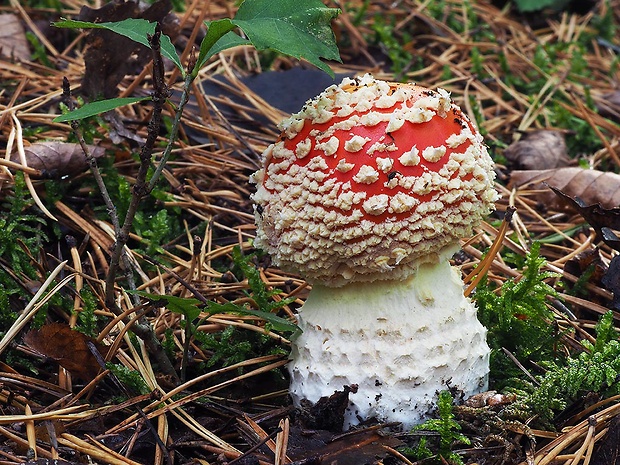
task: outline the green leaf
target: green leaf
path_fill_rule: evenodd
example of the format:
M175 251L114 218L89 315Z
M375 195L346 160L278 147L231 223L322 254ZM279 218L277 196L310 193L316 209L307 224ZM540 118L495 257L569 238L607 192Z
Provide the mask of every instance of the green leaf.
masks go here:
M125 98L117 98L92 102L84 105L78 109L59 116L53 119L53 122L61 122L81 120L85 118L106 112L121 106L128 105L138 102L147 100L151 100L151 97L129 97Z
M226 40L220 44L221 40L213 42L218 51L246 42L240 42L231 35L232 26L238 26L248 37L251 42L258 50L271 49L283 54L306 60L333 77L334 73L320 58L341 61L330 22L334 18L340 13L339 9L328 8L319 0L245 0L240 6L234 19L211 22L210 27L214 28L213 35L201 48L199 63L203 64L211 56L216 53L208 47L220 29L227 31Z
M227 18L215 21L204 22L208 29L206 35L201 43L199 55L197 61L197 65L194 71L195 76L199 69L213 56L222 51L235 46L250 44L250 41L239 36L232 31L236 26Z
M64 19L61 21L51 23L56 27L74 29L78 28L85 29L106 29L124 36L149 48L148 35L154 35L156 23L141 19L130 18L117 22L96 23ZM173 61L183 74L184 70L177 53L170 39L166 34L161 34L161 51L162 55Z
M192 298L184 298L173 296L147 293L143 291L131 291L131 292L146 298L154 302L165 302L165 306L172 312L184 315L189 321L195 320L200 315L201 310L198 305L202 304L199 300Z
M220 38L210 50L209 56L212 56L222 51L236 46L252 44L249 40L241 37L235 33L231 31L226 34Z
M202 67L207 60L216 54L233 46L252 44L259 50L272 49L284 54L307 60L332 76L333 72L320 58L341 61L329 21L339 14L340 10L327 8L318 0L302 0L294 3L284 0L273 1L265 0L245 0L240 7L234 19L224 19L205 23L209 30L201 45L197 68ZM232 32L235 26L241 28L250 40L245 39Z
M294 332L300 330L298 326L285 319L271 313L262 311L249 309L232 303L221 304L214 302L208 302L206 311L211 314L222 313L229 313L254 316L264 320L270 324L274 330L282 332Z

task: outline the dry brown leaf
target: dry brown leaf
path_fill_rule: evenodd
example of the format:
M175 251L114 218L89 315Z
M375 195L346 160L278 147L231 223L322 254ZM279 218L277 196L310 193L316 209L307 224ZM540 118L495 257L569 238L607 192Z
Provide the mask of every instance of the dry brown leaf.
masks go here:
M31 56L29 47L24 28L18 15L13 14L0 14L0 55L8 58L15 59L19 61L28 62Z
M25 147L26 161L29 167L43 171L47 175L51 177L60 177L80 173L88 168L88 163L80 145L76 143L68 143L52 141L34 143L28 147ZM105 153L105 149L101 147L89 145L90 153L96 158L102 157ZM15 153L11 157L11 161L20 163L19 154Z
M565 263L564 267L564 271L576 277L580 277L587 274L587 282L591 283L595 285L600 285L602 279L608 269L602 259L600 249L596 248L588 249L576 255ZM570 288L574 287L572 282L566 280L564 284Z
M613 120L617 122L620 121L620 91L616 91L618 90L602 95L599 99L596 100L596 106L600 114Z
M88 97L95 98L102 95L106 98L116 97L118 92L117 86L126 75L134 74L138 70L142 70L151 58L151 52L145 47L140 45L128 38L104 29L93 29L88 32L86 42L85 62L86 70L82 82L82 90ZM110 2L98 9L94 9L87 6L82 7L78 20L97 22L110 22L119 21L130 18L142 18L152 22L161 23L163 32L171 37L175 37L175 27L178 28L178 20L174 14L168 14L172 8L171 0L159 0L142 12L139 2L132 1L122 2Z
M614 249L620 251L620 240L614 230L620 230L620 208L603 208L600 203L588 204L579 198L570 196L550 185L553 192L567 204L571 208L579 213L584 219L596 232L598 238Z
M613 257L605 274L600 281L606 289L612 292L613 298L610 308L616 311L620 311L620 254ZM620 431L616 431L616 434L620 434Z
M504 155L514 169L521 170L540 170L558 168L569 164L564 134L560 131L548 130L541 130L530 133L522 139L512 144L504 150Z
M614 208L620 206L620 175L614 173L583 169L576 167L566 167L557 169L526 171L512 171L509 187L521 189L533 189L542 191L537 195L537 201L549 206L565 206L548 186L552 186L569 196L578 198L588 205L600 204L603 208Z
M37 330L31 330L24 337L24 342L30 347L45 356L58 362L62 367L84 380L88 381L94 378L100 372L100 367L95 357L92 353L87 343L92 342L100 353L104 353L105 348L94 340L62 323L52 323L43 326Z

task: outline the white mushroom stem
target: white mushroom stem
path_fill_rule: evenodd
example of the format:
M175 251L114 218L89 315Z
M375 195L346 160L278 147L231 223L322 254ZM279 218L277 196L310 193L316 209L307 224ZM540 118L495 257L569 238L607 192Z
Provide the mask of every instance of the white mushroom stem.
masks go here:
M314 402L348 385L357 384L358 392L350 395L350 405L345 416L345 429L358 423L360 419L377 418L383 421L400 421L406 430L425 420L436 402L438 391L454 387L468 396L487 389L490 351L486 341L486 330L477 319L475 306L463 293L463 282L455 269L446 260L437 264L421 265L416 275L402 281L379 281L372 283L352 283L336 289L315 284L299 315L299 324L303 332L294 342L290 365L292 397L298 406L302 398Z

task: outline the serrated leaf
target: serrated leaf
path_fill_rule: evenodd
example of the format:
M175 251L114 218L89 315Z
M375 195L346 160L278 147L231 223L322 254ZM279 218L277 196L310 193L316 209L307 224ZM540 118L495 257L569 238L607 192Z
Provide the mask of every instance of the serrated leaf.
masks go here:
M77 109L65 114L58 116L52 120L55 122L62 122L82 120L88 117L100 114L125 105L128 105L142 101L151 100L151 97L127 97L125 98L116 98L88 103Z
M241 4L235 17L231 22L242 29L256 48L260 50L272 49L283 54L306 60L334 77L334 73L322 59L341 61L330 22L334 18L341 12L337 9L328 8L319 0L246 0Z
M203 304L199 300L192 298L183 298L175 296L153 294L142 291L134 291L131 293L134 293L155 302L164 302L167 309L175 313L184 315L189 321L195 320L200 314L202 310L197 306Z
M129 18L122 21L116 22L95 23L75 20L64 20L51 23L55 26L60 28L83 29L106 29L126 37L149 48L148 35L154 35L156 23L148 21L144 19ZM161 52L163 56L173 61L183 74L184 70L177 53L170 39L166 34L161 34Z
M207 305L206 311L211 314L221 313L226 314L234 314L254 316L259 318L269 323L274 330L282 332L294 332L299 330L299 327L285 319L271 313L262 311L249 309L232 303L222 304L214 302L209 302Z

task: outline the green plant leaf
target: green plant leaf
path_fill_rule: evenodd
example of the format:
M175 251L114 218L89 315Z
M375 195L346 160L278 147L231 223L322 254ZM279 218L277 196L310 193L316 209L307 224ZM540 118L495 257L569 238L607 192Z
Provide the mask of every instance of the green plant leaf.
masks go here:
M138 102L147 100L151 100L151 97L127 97L125 98L117 98L104 100L88 103L77 109L68 113L58 116L52 120L55 122L61 122L81 120L85 118L106 112L121 106L128 105Z
M216 302L209 302L207 305L206 311L211 314L222 313L230 313L254 316L262 319L269 323L274 330L282 332L295 332L301 330L298 326L285 319L271 313L262 311L249 309L232 303L220 304Z
M250 40L243 38L231 31L227 33L218 40L215 44L210 50L209 57L229 48L242 45L247 45L252 44Z
M148 35L154 34L156 23L148 21L144 19L129 18L122 21L116 22L95 23L89 22L64 19L60 21L52 23L55 27L77 29L106 29L124 36L149 48ZM162 55L173 61L183 74L184 70L179 57L170 39L166 34L161 34L161 51Z
M234 19L229 22L242 29L255 47L259 50L272 49L283 54L306 60L333 77L334 73L320 58L341 61L330 22L334 18L340 13L339 9L328 8L319 0L246 0L240 6Z
M285 0L246 0L241 4L234 19L224 19L205 23L209 29L201 45L197 69L200 69L209 58L226 49L239 45L252 44L259 50L270 49L299 59L303 58L329 74L334 75L328 65L323 62L321 58L341 61L330 24L330 20L337 16L341 10L325 7L321 0L300 0L296 2ZM248 36L249 41L232 32L236 25Z
M238 45L245 45L250 44L250 41L239 36L231 31L236 27L229 18L218 20L204 23L208 27L206 35L201 43L200 50L195 69L192 74L196 75L198 71L211 57L220 52Z
M154 302L165 302L165 306L172 312L184 315L190 322L196 319L200 315L201 310L198 305L202 304L199 300L192 298L184 298L173 296L147 293L143 291L131 291L131 292L146 298Z

